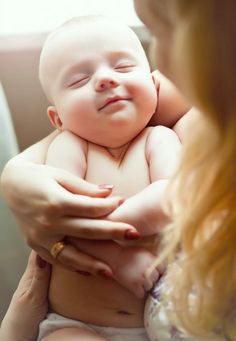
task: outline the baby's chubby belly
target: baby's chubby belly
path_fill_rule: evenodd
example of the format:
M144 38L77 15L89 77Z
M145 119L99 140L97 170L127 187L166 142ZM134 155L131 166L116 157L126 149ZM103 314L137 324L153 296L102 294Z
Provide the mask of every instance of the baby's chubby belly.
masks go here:
M143 321L144 299L138 299L129 291L111 279L104 278L101 276L84 276L57 266L53 268L49 292L50 309L57 313L70 318L102 326L109 326L125 328L126 327L138 327L143 326Z

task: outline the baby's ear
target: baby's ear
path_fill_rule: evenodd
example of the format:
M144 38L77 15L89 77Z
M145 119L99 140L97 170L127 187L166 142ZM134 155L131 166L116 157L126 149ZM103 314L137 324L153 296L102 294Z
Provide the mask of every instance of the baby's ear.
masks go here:
M50 120L50 121L54 127L60 130L61 130L62 124L62 122L58 115L56 108L53 106L49 106L47 110L47 114Z

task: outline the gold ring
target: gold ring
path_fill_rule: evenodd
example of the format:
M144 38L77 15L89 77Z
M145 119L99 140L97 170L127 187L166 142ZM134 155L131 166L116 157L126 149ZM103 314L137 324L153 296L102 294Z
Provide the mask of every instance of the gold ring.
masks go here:
M66 246L66 244L62 241L58 241L60 242L56 242L52 247L51 246L50 253L53 257L54 258L56 259L58 255Z

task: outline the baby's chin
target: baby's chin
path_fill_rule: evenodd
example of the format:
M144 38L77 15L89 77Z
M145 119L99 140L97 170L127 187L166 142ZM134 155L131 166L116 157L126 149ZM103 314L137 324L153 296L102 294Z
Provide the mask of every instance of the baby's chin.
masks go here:
M140 133L145 127L144 124L135 124L135 122L128 123L124 124L117 124L117 122L113 122L105 128L100 129L95 125L89 130L83 129L80 127L79 131L75 129L70 131L80 137L86 141L97 145L106 148L110 148L114 149L123 147L133 141ZM147 123L145 121L145 126Z

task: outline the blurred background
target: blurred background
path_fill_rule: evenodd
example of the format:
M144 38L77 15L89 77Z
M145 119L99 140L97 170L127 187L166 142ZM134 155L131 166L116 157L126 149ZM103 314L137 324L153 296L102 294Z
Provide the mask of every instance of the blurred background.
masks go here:
M43 43L48 33L57 26L66 20L74 16L90 14L103 14L118 18L132 27L140 37L146 51L150 40L148 32L136 16L133 5L133 0L22 0L0 0L0 173L9 158L47 135L52 129L46 115L46 110L48 103L41 89L38 77L38 65L40 52ZM4 314L21 275L24 269L29 251L9 210L0 195L0 274L1 278L0 289L0 322Z

